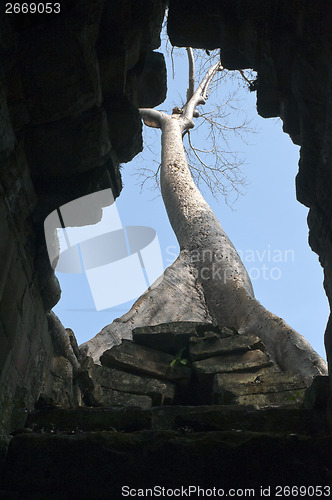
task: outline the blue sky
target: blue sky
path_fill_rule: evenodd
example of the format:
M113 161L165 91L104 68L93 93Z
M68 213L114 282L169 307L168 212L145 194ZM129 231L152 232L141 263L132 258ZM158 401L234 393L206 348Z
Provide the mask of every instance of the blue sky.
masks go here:
M321 356L325 357L323 337L328 315L328 303L322 286L323 274L317 256L308 247L307 209L296 201L295 188L295 177L298 169L299 149L282 130L282 122L276 119L265 119L258 117L255 107L256 95L243 89L240 104L252 121L257 133L246 136L247 144L236 138L230 140L230 148L240 152L244 162L243 169L248 181L245 195L238 198L231 210L220 195L216 200L206 189L203 193L233 243L240 254L251 277L257 299L268 309L281 317L304 336ZM152 191L145 186L141 189L138 174L143 167L156 168L160 144L160 131L150 129L146 140L150 149L146 148L141 156L122 167L124 189L115 203L123 226L148 226L157 232L165 268L174 261L178 253L177 241L171 228L158 190ZM65 326L73 329L80 344L90 339L106 325L129 310L133 301L98 311L96 310L86 275L78 274L57 273L62 289L62 297L54 310ZM176 83L173 91L170 84L169 103L179 105L178 95L183 93L187 85L186 65L185 59L175 60ZM167 103L157 107L164 110L171 109ZM109 288L118 286L110 280ZM155 156L150 150L157 151Z

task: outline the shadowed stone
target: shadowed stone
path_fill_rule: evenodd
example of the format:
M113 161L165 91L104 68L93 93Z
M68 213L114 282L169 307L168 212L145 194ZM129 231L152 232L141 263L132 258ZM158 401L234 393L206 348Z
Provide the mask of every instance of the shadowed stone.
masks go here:
M309 410L290 408L277 408L271 407L258 410L256 408L232 405L218 406L220 405L211 405L207 406L162 408L160 409L154 409L154 415L153 428L157 428L158 423L160 422L165 424L167 416L173 429L188 428L193 432L237 430L259 432L284 433L293 433L305 435L323 435L326 431L324 415L320 412L313 410Z
M305 394L304 403L305 408L312 409L316 409L325 410L327 407L329 395L329 376L316 376L311 385L307 389Z
M148 431L132 433L110 432L97 432L74 435L57 435L29 433L15 436L10 445L2 487L17 494L16 498L29 498L25 492L32 493L31 498L75 498L79 488L81 499L102 498L120 498L121 488L129 483L134 488L153 487L159 484L171 489L180 484L186 488L190 485L212 485L218 488L254 488L257 492L262 485L267 486L298 484L315 485L330 485L329 475L332 463L331 452L332 437L287 436L276 434L231 431L225 432L190 433L186 434L169 431ZM313 462L313 456L320 458Z
M169 382L156 379L146 376L142 376L113 369L98 365L94 365L94 380L101 386L103 394L101 402L107 403L108 395L111 390L115 391L148 396L152 401L152 405L171 405L174 397L175 389L173 384Z
M243 407L235 405L207 405L200 406L171 406L155 407L150 410L144 410L136 408L121 408L117 407L99 408L47 409L29 414L26 425L30 429L58 432L105 431L113 429L118 431L157 430L178 430L183 427L189 427L193 432L236 430L260 432L292 432L304 435L323 435L325 431L324 413L314 410L287 408L267 408L258 410L254 408Z
M43 430L48 433L55 430L63 432L82 431L88 431L92 432L102 430L108 430L113 429L120 431L132 432L144 429L151 429L152 421L151 414L138 408L115 408L111 407L105 408L92 408L79 407L72 409L53 409L49 411L33 412L28 415L26 426L38 430Z
M213 392L213 398L215 403L220 404L235 404L246 405L267 406L271 405L286 406L297 404L303 400L306 384L300 377L289 372L273 372L267 370L254 373L219 373L214 377Z
M149 396L145 395L140 395L134 394L127 392L123 392L115 390L108 388L103 388L102 396L100 400L100 404L107 406L135 407L143 409L150 409L152 406L152 400Z
M174 359L171 355L145 347L138 345L131 341L124 340L121 345L116 346L104 352L100 359L102 365L112 368L116 368L134 373L150 375L159 378L176 381L189 380L191 375L191 369L179 364L174 366L170 366Z

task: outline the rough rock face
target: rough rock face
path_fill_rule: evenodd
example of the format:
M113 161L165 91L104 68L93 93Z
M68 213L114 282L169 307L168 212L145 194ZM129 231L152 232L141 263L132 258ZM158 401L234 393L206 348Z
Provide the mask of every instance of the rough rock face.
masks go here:
M107 2L100 0L63 0L60 14L1 14L0 21L0 248L0 432L18 426L41 392L64 404L73 404L75 388L71 386L78 361L70 348L68 334L48 312L60 299L60 290L49 261L45 244L43 222L50 212L67 202L96 191L111 188L115 198L121 190L119 163L131 160L142 149L141 126L137 106L155 106L164 100L166 89L164 57L152 51L158 48L165 4L163 0ZM99 206L95 213L91 213L89 223L99 221L101 211ZM158 76L151 80L151 72Z
M254 68L258 74L256 85L257 95L257 110L262 117L281 116L284 130L301 149L299 172L296 179L298 200L310 208L308 220L310 232L309 241L313 250L318 253L325 275L324 285L330 302L332 301L331 202L332 169L331 84L332 79L331 60L331 32L332 6L329 2L276 0L269 2L254 1L222 2L207 1L194 4L191 0L176 1L170 0L168 30L171 41L174 45L210 48L221 48L222 65L230 69ZM325 339L328 361L332 360L332 325L330 320L327 327Z

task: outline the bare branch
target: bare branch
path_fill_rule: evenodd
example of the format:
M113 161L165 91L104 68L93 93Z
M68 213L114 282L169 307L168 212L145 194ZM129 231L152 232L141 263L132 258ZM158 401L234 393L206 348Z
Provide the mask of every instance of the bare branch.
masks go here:
M187 52L189 65L189 85L187 90L186 99L187 97L187 102L191 99L194 93L195 85L195 65L194 56L192 48L186 48Z
M205 104L206 100L208 96L208 89L216 73L221 67L220 62L219 62L214 65L210 67L199 86L190 99L186 104L184 108L184 117L187 119L189 128L193 127L192 119L193 121L194 114L196 107L201 104Z
M173 45L170 53L172 68L172 76L174 80L175 78L175 71L174 60L173 56L174 48Z
M157 110L149 108L139 108L139 113L144 122L144 124L152 128L161 128L162 123L163 119L164 113L161 112Z
M237 90L229 85L230 80L237 78L237 82L242 81L237 72L229 72L223 69L220 63L219 54L215 53L207 59L205 52L201 55L189 48L187 54L189 65L189 83L186 95L186 104L179 95L178 107L173 105L172 115L182 123L182 140L188 134L188 142L185 147L189 167L196 183L201 187L207 187L214 197L220 193L224 197L227 204L231 206L237 197L242 194L246 185L246 179L241 169L242 161L238 154L233 151L230 142L232 134L243 140L243 135L252 130L243 118L244 112L237 104L237 93L244 86L239 84ZM165 111L142 109L140 113L145 122L151 127L163 128L163 124L168 116ZM156 162L157 170L153 168L149 169L144 162L140 170L142 177L158 186L159 162ZM209 96L212 104L199 115L196 106L205 103ZM222 80L222 96L217 94ZM201 120L195 120L195 129L189 133L194 126L194 119L199 116ZM195 92L195 82L196 78L199 85ZM173 53L169 55L173 66Z

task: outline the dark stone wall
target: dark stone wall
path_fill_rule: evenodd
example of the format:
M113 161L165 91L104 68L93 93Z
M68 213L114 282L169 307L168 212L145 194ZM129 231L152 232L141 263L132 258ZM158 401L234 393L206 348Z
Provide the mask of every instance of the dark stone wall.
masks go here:
M142 148L141 124L137 106L155 106L164 100L166 89L166 72L163 56L153 51L159 47L159 37L165 9L165 0L125 0L121 1L85 0L61 0L61 14L5 14L1 5L0 21L0 301L0 432L19 427L24 421L27 414L42 392L65 405L72 404L75 397L71 386L76 367L64 330L48 312L60 299L60 289L49 262L46 249L43 224L47 215L58 207L81 196L111 187L115 198L122 191L119 163L130 161ZM100 209L90 215L90 223L98 222Z
M332 199L331 195L332 181L332 33L331 29L332 15L332 3L324 0L309 0L305 2L298 0L273 0L266 2L259 0L208 0L197 2L189 0L170 0L168 30L172 45L208 48L221 48L221 63L228 69L254 68L258 74L256 85L258 113L265 118L278 116L282 118L284 131L289 134L293 142L301 146L299 170L296 180L297 197L300 202L310 208L308 220L310 246L318 254L325 273L325 289L331 305L332 299L332 247L331 243L332 219ZM326 332L325 339L328 361L332 363L332 323L330 319ZM303 269L303 279L307 279Z

